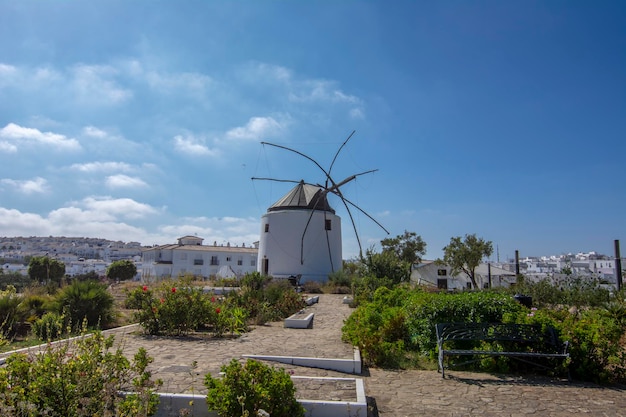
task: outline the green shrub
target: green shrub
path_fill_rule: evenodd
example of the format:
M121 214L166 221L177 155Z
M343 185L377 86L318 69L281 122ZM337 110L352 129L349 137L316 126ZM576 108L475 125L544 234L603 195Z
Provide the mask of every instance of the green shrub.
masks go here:
M381 278L371 274L366 275L355 278L352 284L352 292L354 295L354 304L358 305L362 303L366 303L372 301L375 291L379 288L387 288L389 289L394 287L393 281L391 279L384 277Z
M411 343L411 348L432 358L436 357L436 336L435 327L436 323L455 322L502 322L505 315L526 309L508 295L489 291L478 291L476 292L444 293L434 293L418 292L408 299L405 306L408 319L407 326Z
M62 288L55 296L55 302L58 314L64 314L70 323L77 325L82 323L86 320L89 327L93 328L99 326L104 328L113 321L114 315L114 300L111 294L107 290L106 285L93 281L73 281L72 283Z
M524 308L510 296L491 292L443 293L429 293L400 286L391 290L385 287L377 288L372 297L372 301L360 304L346 321L343 328L342 339L359 347L366 363L379 366L396 367L403 364L409 352L436 358L436 343L435 324L442 322L500 322L507 313L519 311Z
M73 344L67 343L48 345L44 352L36 355L14 354L7 359L6 366L0 369L0 415L30 417L49 416L58 417L101 416L145 416L154 414L159 399L154 390L160 385L160 381L153 381L147 368L151 360L142 347L131 362L124 355L120 348L112 352L113 336L106 338L98 331L90 337L83 337ZM132 388L137 394L124 397L120 391Z
M564 300L559 298L563 292L550 289L542 282L533 288L547 300L552 301L543 308L528 309L516 301L509 292L493 291L450 293L431 293L399 287L392 290L381 287L372 294L371 301L360 304L346 321L342 330L342 339L360 348L365 362L371 365L391 367L403 366L415 355L436 359L437 351L435 324L445 322L499 322L536 324L554 327L562 339L570 342L570 353L569 368L574 378L599 382L626 382L626 304L623 294L616 295L612 301L599 307L570 308L559 304ZM489 358L478 363L475 369L505 372L525 371L525 366L506 358ZM603 297L601 292L578 291L587 302L598 303ZM498 349L497 345L484 342L481 348ZM557 372L564 370L558 367Z
M328 284L335 287L350 287L352 283L352 280L349 274L343 269L330 273L328 277Z
M0 334L5 335L12 335L15 329L22 319L20 307L21 299L16 293L15 288L9 285L6 291L0 291Z
M209 410L216 411L220 417L256 416L259 410L263 410L273 417L295 417L304 416L304 409L297 401L295 397L296 390L290 377L284 369L271 367L260 362L248 359L244 365L234 359L227 365L222 366L221 370L224 375L220 378L213 378L209 373L205 377L205 385L208 390L206 398Z
M310 294L319 294L323 293L322 287L320 283L316 281L306 281L302 286L304 292Z
M44 314L41 318L32 323L32 331L41 341L51 341L60 337L66 329L65 317L54 312L49 312Z
M600 307L610 300L610 292L607 288L600 287L597 280L578 277L572 277L556 285L547 279L536 282L530 282L521 279L521 283L515 287L507 290L509 294L521 293L533 298L533 305L539 307L564 305L582 307Z
M247 288L251 290L261 290L266 283L270 281L270 278L262 275L258 272L249 273L245 274L240 283L242 287Z
M604 308L584 309L580 311L574 310L570 311L564 308L535 309L506 317L506 321L510 322L549 325L555 328L559 334L561 339L569 342L570 361L569 366L573 378L603 383L607 382L618 383L626 382L626 347L623 343L626 333L626 327L621 315L616 317L613 305L610 309Z
M31 323L40 318L48 311L52 308L51 304L53 299L49 296L40 294L28 293L23 295L21 304L20 309L23 311L27 321Z

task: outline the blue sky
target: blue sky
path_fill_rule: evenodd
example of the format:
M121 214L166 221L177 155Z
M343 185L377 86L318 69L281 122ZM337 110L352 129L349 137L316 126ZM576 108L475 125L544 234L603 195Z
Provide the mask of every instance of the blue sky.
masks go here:
M97 237L150 244L169 243L186 234L197 234L210 243L250 244L259 238L261 214L293 186L287 183L250 180L257 176L322 183L325 175L311 162L291 152L261 144L262 140L299 150L328 168L337 150L352 131L357 131L338 156L331 174L337 182L355 173L378 169L341 187L345 196L383 224L393 237L407 230L420 234L427 244L427 258L438 258L451 237L474 233L492 242L504 261L518 249L523 256L595 251L612 255L614 239L626 239L626 23L626 3L619 1L136 1L0 1L0 236L64 235ZM388 235L366 217L352 210L364 250ZM346 210L337 199L330 199L343 221L344 258L359 252Z

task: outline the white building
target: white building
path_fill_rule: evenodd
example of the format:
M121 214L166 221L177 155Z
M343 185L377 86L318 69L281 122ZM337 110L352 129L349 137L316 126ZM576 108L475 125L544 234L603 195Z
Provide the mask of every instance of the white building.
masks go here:
M302 281L326 281L329 274L342 269L341 219L330 206L327 200L327 194L322 188L307 184L301 181L296 187L270 207L261 219L261 230L258 257L258 270L261 274L279 278L287 278L300 275Z
M472 288L471 280L466 274L462 272L456 275L451 275L451 269L448 265L434 261L422 261L422 263L413 265L410 281L416 284L435 287L445 290L463 290ZM515 274L507 270L491 265L482 262L475 270L475 279L480 288L485 288L489 287L491 276L491 287L508 287L516 282L516 278Z
M202 245L204 239L194 236L186 236L178 239L178 244L156 246L143 250L142 256L141 279L145 280L170 278L176 278L180 276L190 274L197 277L205 278L242 276L257 270L257 261L258 251L257 247L234 246Z

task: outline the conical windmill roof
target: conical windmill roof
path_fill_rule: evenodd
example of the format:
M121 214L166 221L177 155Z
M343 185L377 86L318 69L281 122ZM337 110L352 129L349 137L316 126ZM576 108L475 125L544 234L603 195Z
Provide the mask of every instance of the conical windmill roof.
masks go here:
M268 208L268 212L273 211L289 209L304 209L335 212L330 206L326 197L327 193L324 192L323 188L307 184L302 181L284 196L271 206Z

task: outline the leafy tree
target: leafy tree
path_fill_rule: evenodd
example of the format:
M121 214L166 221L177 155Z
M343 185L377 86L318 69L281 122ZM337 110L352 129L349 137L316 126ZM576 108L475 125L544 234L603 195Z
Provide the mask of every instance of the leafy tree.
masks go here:
M410 277L410 263L401 259L395 255L395 253L389 250L380 253L376 253L371 249L367 249L366 254L365 263L370 274L378 278L385 278L390 280L391 284L399 284L397 283L408 281Z
M421 261L421 257L425 254L426 248L426 244L421 237L414 232L409 232L405 230L404 234L391 238L386 238L381 241L382 251L379 255L371 249L366 252L367 257L364 261L368 268L369 272L380 278L386 277L396 283L410 280L411 268L413 264Z
M83 274L77 274L72 277L73 280L84 281L90 281L88 280L94 281L98 281L100 277L99 277L98 273L93 270Z
M117 279L123 281L132 279L137 273L137 268L133 261L127 260L119 260L111 263L106 271L106 276L111 279Z
M18 272L0 272L0 290L6 290L9 285L13 286L20 292L31 284L31 279L26 275L21 274Z
M62 262L47 256L35 256L30 259L28 270L28 274L31 280L48 284L51 282L60 283L65 274L65 264Z
M380 241L384 252L392 252L401 260L410 264L410 265L421 262L421 258L426 252L426 244L421 237L414 232L409 232L405 230L404 234L396 236L395 238L386 238Z
M483 258L491 255L493 251L492 242L479 238L474 234L468 235L466 234L464 240L460 237L453 237L448 245L443 248L444 254L444 263L451 267L453 275L457 274L462 271L470 278L474 289L478 288L475 276L475 268L479 265Z

